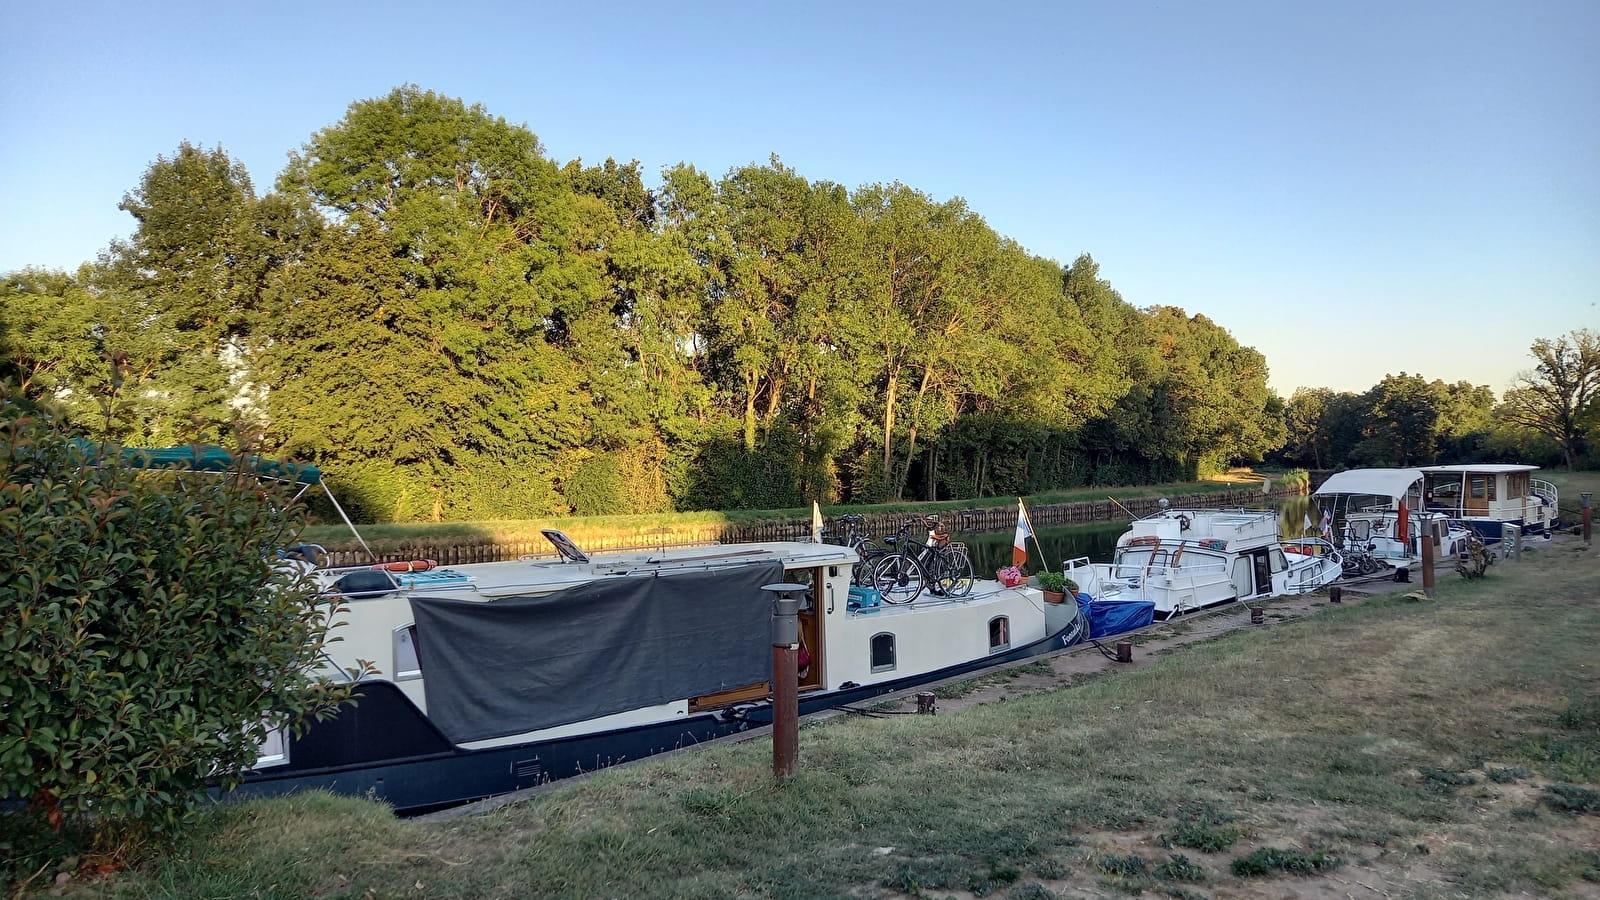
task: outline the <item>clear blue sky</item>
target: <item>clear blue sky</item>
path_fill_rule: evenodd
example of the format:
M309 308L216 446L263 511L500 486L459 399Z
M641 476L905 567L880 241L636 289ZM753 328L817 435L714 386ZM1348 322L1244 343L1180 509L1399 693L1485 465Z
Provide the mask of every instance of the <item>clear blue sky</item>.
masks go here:
M1267 356L1273 386L1285 395L1301 385L1360 391L1399 371L1503 389L1530 364L1528 344L1600 322L1600 0L1373 2L874 2L560 3L92 2L11 0L0 20L6 48L0 60L0 272L30 265L73 269L132 228L116 205L156 157L186 141L224 148L266 193L290 152L356 102L408 82L474 103L537 132L553 159L639 159L652 182L663 167L683 160L715 174L777 154L807 178L850 185L900 180L941 200L960 195L997 230L1038 254L1067 262L1088 251L1126 300L1138 306L1168 304L1206 315Z

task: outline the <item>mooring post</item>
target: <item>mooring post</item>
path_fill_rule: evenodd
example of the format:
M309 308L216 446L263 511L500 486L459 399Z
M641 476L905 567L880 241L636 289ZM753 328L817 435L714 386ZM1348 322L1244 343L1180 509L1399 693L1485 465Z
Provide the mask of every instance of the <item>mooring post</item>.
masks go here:
M1334 585L1329 588L1329 599L1331 604L1341 604L1343 597L1342 586Z
M1581 492L1582 504L1582 523L1583 545L1586 550L1591 547L1591 502L1592 492Z
M1260 625L1265 623L1265 610L1262 608L1252 608L1250 611L1250 622L1254 625Z
M806 585L790 583L777 583L761 586L773 595L772 625L773 665L773 775L778 778L787 778L795 774L798 754L798 655L799 639L798 616L800 601L797 595L808 590Z
M1117 662L1132 663L1132 643L1128 641L1122 641L1117 643L1115 647L1116 659Z
M1426 536L1421 542L1421 565L1424 594L1431 599L1435 592L1434 543L1431 536Z
M936 714L936 694L932 692L920 692L916 694L917 706L916 714L929 715Z

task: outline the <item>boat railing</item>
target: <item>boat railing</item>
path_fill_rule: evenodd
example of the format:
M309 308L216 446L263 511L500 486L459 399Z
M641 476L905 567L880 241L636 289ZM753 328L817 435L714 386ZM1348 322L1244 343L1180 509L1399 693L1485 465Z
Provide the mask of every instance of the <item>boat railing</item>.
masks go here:
M1172 565L1168 563L1156 564L1141 562L1091 563L1085 557L1066 563L1066 575L1094 596L1111 595L1127 588L1136 588L1147 584L1164 588L1173 584L1182 585L1206 582L1228 577L1228 566L1226 562ZM1091 589L1092 584L1101 589L1098 593Z
M1335 545L1328 541L1319 537L1306 536L1281 542L1285 551L1302 556L1308 556L1337 555L1339 551Z
M1326 542L1321 542L1326 546L1326 550L1315 554L1309 554L1302 560L1290 566L1287 582L1290 589L1296 592L1303 592L1321 587L1339 575L1342 571L1343 558L1339 550ZM1330 571L1326 566L1332 566Z
M1161 538L1151 535L1141 535L1133 538L1118 548L1117 553L1149 551L1175 551L1180 550L1219 551L1228 549L1231 539L1218 537L1172 538Z
M1555 509L1559 510L1559 491L1555 484L1544 479L1530 478L1530 491L1543 502Z

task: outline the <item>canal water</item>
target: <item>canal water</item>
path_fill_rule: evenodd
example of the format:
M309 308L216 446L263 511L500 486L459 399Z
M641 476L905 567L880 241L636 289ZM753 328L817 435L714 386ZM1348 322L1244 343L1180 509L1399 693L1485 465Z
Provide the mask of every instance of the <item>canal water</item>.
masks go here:
M1128 523L1125 519L1097 524L1041 529L1037 534L1038 543L1028 542L1029 561L1024 568L1031 573L1048 565L1053 569L1059 569L1063 561L1083 557L1093 562L1110 562L1117 537L1127 530ZM1010 564L1014 531L977 533L957 533L952 539L966 543L972 559L975 573L979 578L991 578L997 569ZM1299 537L1309 521L1315 529L1322 516L1309 495L1277 499L1261 506L1275 508L1279 514L1281 535L1285 538ZM1042 560L1038 549L1043 546Z

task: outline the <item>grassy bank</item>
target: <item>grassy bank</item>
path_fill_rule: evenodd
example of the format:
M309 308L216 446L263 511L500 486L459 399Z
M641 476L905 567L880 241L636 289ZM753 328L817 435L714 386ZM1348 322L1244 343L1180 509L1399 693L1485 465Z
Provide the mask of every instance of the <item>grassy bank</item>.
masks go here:
M1586 471L1572 472L1556 469L1539 470L1535 475L1556 485L1560 493L1560 508L1563 522L1571 524L1581 524L1582 492L1587 491L1594 495L1591 501L1591 505L1600 504L1600 472Z
M486 541L507 544L530 542L543 545L540 529L561 528L581 543L592 541L613 546L618 536L645 546L655 541L658 536L698 525L746 524L809 521L811 508L793 509L716 511L493 521L359 525L363 537L378 552L426 544ZM1222 492L1238 489L1241 483L1258 482L1264 477L1248 470L1239 470L1214 480L1127 487L1101 487L1049 492L1026 497L1029 506L1082 501L1125 500L1140 498ZM825 506L822 513L830 518L849 513L920 514L931 512L951 513L955 510L1015 506L1015 496L953 501ZM330 547L347 545L350 541L349 530L342 524L324 524L308 527L302 539ZM1275 483L1287 476L1272 474ZM1304 471L1294 476L1304 482Z
M1565 540L1536 544L1522 563L1500 563L1480 582L1443 579L1432 602L1397 594L1325 611L1305 620L1227 634L1130 670L1111 671L1077 686L940 715L841 720L802 728L800 774L782 785L770 780L770 745L757 742L646 762L480 816L437 822L396 821L374 803L319 795L217 808L172 856L145 870L65 891L80 897L873 897L1242 896L1389 897L1592 896L1600 886L1600 634L1600 554Z

